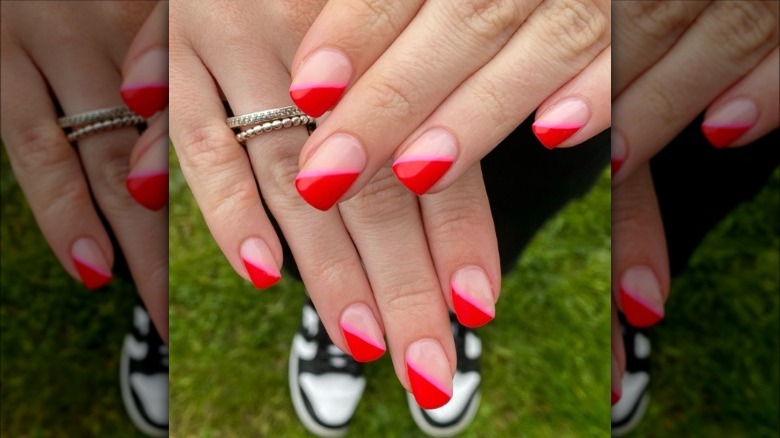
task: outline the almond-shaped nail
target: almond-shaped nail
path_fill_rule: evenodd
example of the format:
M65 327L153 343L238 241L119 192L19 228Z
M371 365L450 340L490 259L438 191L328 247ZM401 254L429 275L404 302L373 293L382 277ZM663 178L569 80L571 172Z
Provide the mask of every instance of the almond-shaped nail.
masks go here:
M376 360L382 356L386 350L386 345L383 338L381 330L370 308L366 305L362 303L357 303L347 307L342 313L340 320L340 326L349 347L350 352L354 359L359 362L370 362Z
M413 396L418 405L424 409L436 409L446 404L452 398L452 375L447 357L442 347L438 341L426 338L414 342L407 347L405 358L408 376Z
M147 118L164 109L168 104L168 50L161 48L149 50L140 56L128 71L120 89L121 96L128 107L138 115Z
M240 255L252 283L258 289L264 289L273 285L279 281L281 276L275 260L269 248L263 239L256 237L250 237L241 244L240 251Z
M701 126L702 131L705 136L712 145L717 148L723 148L728 147L752 127L758 119L759 115L759 109L753 100L745 97L741 97L732 99L721 105L707 115Z
M168 201L168 136L162 136L152 142L152 144L142 154L129 173L126 180L126 187L131 196L140 204L150 210L158 210L164 207Z
M457 141L450 131L440 128L434 128L425 132L416 140L394 161L392 168L397 178L410 190L419 196L426 193L450 168L458 152Z
M341 97L349 82L352 75L352 67L348 57L342 51L332 48L323 48L314 52L304 61L294 77L289 91L293 102L306 114L313 117L318 117L333 107Z
M616 359L612 354L611 367L611 405L615 405L621 398L622 394L622 383L619 377L619 371Z
M613 129L611 136L611 175L614 176L620 169L625 160L627 152L624 137L618 132Z
M458 270L451 278L451 295L456 316L459 322L465 326L475 328L486 324L495 318L495 312L494 297L489 279L482 268L475 266L470 266Z
M635 266L628 269L622 274L619 285L620 289L620 297L622 309L629 323L636 327L643 328L657 324L664 316L664 302L659 282L653 270L646 266Z
M83 237L76 240L71 247L71 257L81 280L88 289L96 289L107 284L111 280L112 276L108 262L106 257L94 239L87 237Z
M573 135L585 125L590 117L590 110L586 101L579 97L570 97L562 100L556 103L545 111L532 125L533 131L541 143L550 150L559 145Z
M354 182L366 165L366 156L363 145L355 138L347 134L338 133L331 136L320 145L307 160L295 180L296 188L305 201L316 208L324 211L332 207Z

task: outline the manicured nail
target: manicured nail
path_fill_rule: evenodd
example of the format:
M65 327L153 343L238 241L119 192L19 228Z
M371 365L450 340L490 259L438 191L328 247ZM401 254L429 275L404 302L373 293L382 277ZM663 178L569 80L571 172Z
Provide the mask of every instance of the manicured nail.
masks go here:
M489 279L482 268L475 266L470 266L458 270L451 279L451 292L454 310L458 320L462 325L472 328L481 327L495 318L495 311L494 298Z
M452 375L447 357L439 342L432 339L421 339L411 344L406 350L406 360L407 372L413 396L418 405L424 409L434 409L443 406L452 398Z
M164 207L168 201L168 136L161 136L150 145L143 153L131 170L126 179L126 187L131 196L141 205L151 210L158 210Z
M617 362L613 354L612 356L611 369L611 405L615 405L620 399L622 395L622 383L619 377L619 372Z
M327 210L333 206L355 181L366 164L366 155L363 147L357 139L347 134L338 133L331 136L321 144L305 163L295 181L296 187L301 196L311 205L320 210Z
M444 175L451 166L458 151L456 139L449 131L439 128L433 128L421 135L393 164L392 169L399 180L410 190L418 195L424 194Z
M316 51L304 61L293 80L289 91L292 99L299 108L309 116L318 117L333 107L340 98L345 90L352 75L352 66L347 56L340 51L332 48L324 48Z
M376 360L386 351L386 347L381 330L369 307L361 303L357 303L346 308L343 312L340 321L341 328L350 350L350 352L354 359L359 362L368 362Z
M712 145L717 148L723 148L729 146L751 128L756 122L759 116L759 111L754 101L748 98L741 97L730 100L707 115L701 126L702 131L705 136Z
M249 276L254 286L258 289L264 289L273 285L279 281L281 277L279 270L276 266L276 262L267 244L260 237L250 237L241 244L240 251L240 255Z
M613 130L611 134L611 175L614 176L620 169L626 157L626 146L622 135L618 132Z
M71 256L82 282L89 289L95 289L105 285L111 280L112 276L108 262L105 256L95 241L89 237L83 237L76 240L71 247Z
M553 149L574 134L585 125L590 117L590 111L586 101L579 97L572 97L561 100L548 109L533 123L532 127L533 131L541 143L549 149Z
M625 271L620 280L620 297L622 309L629 323L636 327L643 328L657 324L664 316L663 298L659 283L652 269L646 266L634 266Z
M147 118L164 109L168 104L168 50L160 48L148 51L139 57L135 64L129 70L120 89L121 96L126 104L132 111L141 116Z

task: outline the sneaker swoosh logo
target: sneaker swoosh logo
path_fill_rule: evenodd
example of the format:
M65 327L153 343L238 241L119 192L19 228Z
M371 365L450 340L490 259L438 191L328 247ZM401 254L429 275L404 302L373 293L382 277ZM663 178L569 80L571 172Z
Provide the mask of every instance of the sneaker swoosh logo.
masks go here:
M138 341L133 336L128 336L125 340L125 348L131 358L138 361L143 360L146 356L148 352L148 346L146 343Z
M301 335L297 334L294 338L294 347L296 352L299 357L304 360L313 360L316 356L318 347L316 341L306 341Z

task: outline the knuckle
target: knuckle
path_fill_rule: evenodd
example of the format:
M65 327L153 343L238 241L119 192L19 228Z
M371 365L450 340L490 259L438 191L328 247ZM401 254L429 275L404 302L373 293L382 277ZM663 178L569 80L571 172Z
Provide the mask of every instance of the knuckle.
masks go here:
M475 214L475 206L483 205L483 200L475 195L468 195L458 199L456 203L452 201L446 202L442 202L437 205L436 214L432 216L432 232L440 236L461 236L465 234L471 234L478 230L485 229L485 218Z
M502 43L497 38L519 27L522 15L518 5L514 0L461 0L453 3L453 12L458 28L464 28L479 39L481 43L495 44Z
M236 156L233 154L226 153L226 149L237 148L237 144L232 136L232 132L226 127L218 126L201 126L195 128L182 138L183 143L177 147L177 150L181 150L185 153L178 154L183 165L195 169L206 171L210 169L214 171L221 171Z
M508 123L513 123L512 118L506 116L513 113L515 111L511 111L510 104L506 99L507 94L501 90L497 84L491 81L472 81L472 92L479 104L481 110L490 123L499 128L504 126Z
M440 294L440 287L427 276L420 273L414 273L409 270L398 270L402 275L388 275L382 288L377 292L384 297L383 302L383 313L390 312L387 314L405 314L411 311L418 312L422 309L427 309L435 302L432 298L433 294Z
M256 183L253 179L239 179L228 184L223 184L213 190L215 191L210 198L219 201L212 203L213 207L211 211L212 215L216 223L223 225L229 224L239 218L246 217L246 214L252 211L252 207L259 201L259 196Z
M377 26L383 27L387 26L392 29L400 29L401 25L396 18L402 15L398 13L397 7L402 6L402 2L382 0L363 0L362 5L363 14L367 15L365 22L372 29L377 29ZM350 1L350 4L355 3Z
M723 2L718 4L719 8L712 27L713 35L717 43L716 47L720 47L727 52L732 60L740 60L753 55L758 51L772 44L776 44L778 29L777 17L769 7L763 2Z
M548 7L544 10L543 19L549 23L546 36L552 39L551 47L557 47L565 58L574 57L593 48L609 34L610 24L609 14L591 0L572 0L548 2Z
M671 94L669 87L664 84L670 83L662 78L657 78L656 80L648 82L646 91L643 95L646 101L645 106L650 110L657 121L665 125L672 124L686 115L681 113L681 108L678 102L679 99ZM686 80L681 78L681 81Z
M266 166L256 166L256 168L261 169L258 174L261 188L265 198L269 200L274 198L294 200L297 206L302 201L295 188L294 181L299 171L298 160L298 156L288 153L295 148L288 148L278 154L270 154L279 156L274 157L264 158L271 164ZM269 193L274 193L270 197Z
M72 151L70 145L64 144L62 131L53 126L36 126L23 129L10 137L17 139L13 141L20 166L26 170L36 170L40 168L46 168L60 164L66 161L72 157Z
M408 205L412 199L410 193L397 182L392 173L383 170L354 196L343 203L344 207L349 209L357 222L366 227L372 227L394 223L400 223L399 217L408 214L410 210L401 206Z
M72 178L60 182L56 185L51 187L48 193L48 202L41 203L43 209L41 217L57 218L62 216L63 212L71 211L93 204L88 190L82 179Z
M369 107L376 108L383 118L400 123L411 118L419 112L420 105L422 98L418 85L412 83L408 78L403 75L391 75L385 74L369 85L368 93L366 93Z
M341 287L345 284L349 284L354 281L353 270L346 268L360 263L350 251L338 250L332 247L328 249L327 257L311 257L308 263L310 263L309 272L314 273L317 277L314 283L325 287L329 286L337 289Z
M631 6L626 17L629 23L629 28L637 29L640 34L644 34L656 38L663 38L679 29L686 21L686 6L684 2L668 1L653 1L651 2L635 2L628 4Z

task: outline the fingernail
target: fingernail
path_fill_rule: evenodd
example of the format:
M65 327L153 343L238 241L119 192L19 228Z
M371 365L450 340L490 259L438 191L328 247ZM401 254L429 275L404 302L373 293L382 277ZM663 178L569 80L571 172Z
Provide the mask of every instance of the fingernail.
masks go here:
M331 136L322 143L305 163L295 180L296 188L305 201L316 208L324 211L332 207L354 182L366 164L366 155L363 147L357 139L347 134L336 134Z
M120 89L121 96L126 104L132 111L141 116L147 118L164 109L168 104L168 51L161 48L149 50L138 58L134 65L129 70Z
M386 346L379 326L375 319L371 310L367 305L360 303L356 303L346 308L343 312L340 321L341 328L348 345L351 353L354 359L359 362L368 362L376 360L383 355L386 350Z
M584 99L577 97L572 97L561 100L548 109L533 123L532 127L533 131L541 143L549 149L553 149L574 134L585 125L590 117L590 111L588 106Z
M168 201L168 136L161 136L150 145L143 153L131 170L126 179L126 187L131 196L140 204L150 210L158 210L164 207Z
M612 354L611 373L611 405L615 405L620 399L622 395L622 383L619 377L619 371L616 359Z
M456 139L449 131L439 128L435 128L427 131L418 138L393 164L392 169L399 180L410 190L418 195L424 194L443 176L452 165L458 150Z
M258 289L264 289L273 285L279 281L281 277L279 270L276 266L276 262L269 248L262 238L256 237L250 237L241 244L240 251L240 255L249 276L254 286Z
M424 409L434 409L443 406L452 398L452 375L447 357L439 342L432 339L421 339L408 346L406 353L407 372L412 392L417 404Z
M611 175L614 176L620 169L626 157L626 149L625 142L622 135L618 132L613 130L611 134Z
M465 326L472 328L481 327L495 318L495 311L494 298L489 280L483 269L475 266L459 269L451 278L451 292L453 305L458 321Z
M95 241L89 237L83 237L76 240L71 247L71 257L77 270L81 280L88 289L95 289L105 285L111 280L112 276L108 262L105 256Z
M624 271L620 281L620 297L622 309L627 319L633 326L641 328L655 325L664 317L663 300L659 283L652 269L646 266L636 266Z
M730 145L752 127L756 122L759 116L759 111L757 105L749 98L740 97L730 100L707 115L701 126L702 131L705 136L712 145L717 148L723 148Z
M299 108L309 116L318 117L333 107L342 95L347 86L352 74L352 67L348 57L340 51L332 48L324 48L316 51L305 60L294 77L289 91L292 99Z

